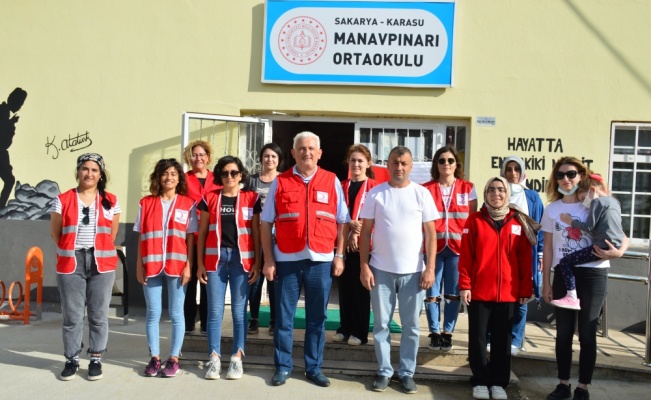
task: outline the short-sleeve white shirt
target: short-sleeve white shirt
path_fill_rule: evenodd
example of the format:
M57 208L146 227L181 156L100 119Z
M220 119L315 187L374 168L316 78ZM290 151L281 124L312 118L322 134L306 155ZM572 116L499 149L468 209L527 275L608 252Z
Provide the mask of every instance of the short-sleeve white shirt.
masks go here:
M359 218L374 220L373 248L372 247L370 265L380 270L392 273L403 274L421 272L424 268L422 246L424 234L422 226L424 222L432 221L441 218L429 190L411 181L408 186L401 188L392 187L387 183L383 183L375 187L368 192Z

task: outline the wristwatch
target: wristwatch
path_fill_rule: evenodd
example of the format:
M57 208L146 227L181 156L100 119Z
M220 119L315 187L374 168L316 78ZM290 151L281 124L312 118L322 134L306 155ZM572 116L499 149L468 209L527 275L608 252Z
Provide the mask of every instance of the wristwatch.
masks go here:
M345 254L339 254L335 253L334 256L334 257L338 257L342 259L343 260L345 260Z

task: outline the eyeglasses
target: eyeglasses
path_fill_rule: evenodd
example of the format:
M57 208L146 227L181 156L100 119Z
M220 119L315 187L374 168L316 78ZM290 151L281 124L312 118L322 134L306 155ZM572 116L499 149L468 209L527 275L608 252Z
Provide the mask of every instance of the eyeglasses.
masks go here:
M191 158L195 159L198 158L202 158L206 156L208 154L204 153L199 153L201 154L193 154L192 153Z
M451 165L455 164L456 163L456 159L454 158L446 158L448 159L442 158L440 158L437 160L438 164L442 165L446 164L446 162Z
M172 162L176 162L178 161L174 158L170 158L168 159L162 159L157 162L160 163L165 163Z
M223 178L228 178L229 174L231 178L234 178L240 174L241 172L237 170L232 170L230 171L222 171L220 172L220 176Z
M573 179L578 175L578 171L574 170L569 170L571 171L564 172L560 171L556 172L555 176L556 180L561 180L565 177L567 176L568 179Z
M488 193L505 193L506 191L506 189L502 187L496 187L498 188L490 187L487 190Z
M84 216L82 220L82 222L84 225L88 225L89 223L89 207L83 207L82 209L82 213Z

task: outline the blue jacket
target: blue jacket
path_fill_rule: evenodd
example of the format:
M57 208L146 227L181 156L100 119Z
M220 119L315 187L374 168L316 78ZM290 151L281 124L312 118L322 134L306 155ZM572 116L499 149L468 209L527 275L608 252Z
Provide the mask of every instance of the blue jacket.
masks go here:
M532 270L534 295L539 303L540 301L542 277L542 272L538 270L539 266L539 260L542 256L543 250L543 242L544 234L542 229L537 232L538 240L537 245L532 247ZM529 216L537 222L540 223L542 219L544 208L542 201L539 195L535 190L525 189L525 194L528 206Z

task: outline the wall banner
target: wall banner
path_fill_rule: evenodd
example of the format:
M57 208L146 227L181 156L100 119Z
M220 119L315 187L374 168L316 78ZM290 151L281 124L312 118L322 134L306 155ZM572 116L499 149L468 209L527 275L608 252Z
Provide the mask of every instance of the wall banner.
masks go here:
M353 85L427 87L452 87L452 79L455 1L309 1L266 0L262 76L262 83L294 84Z

